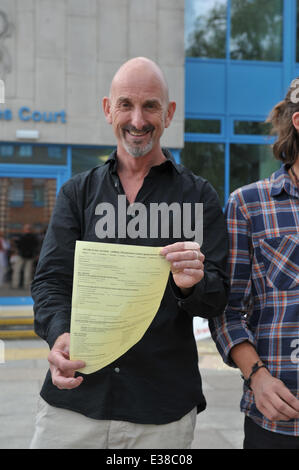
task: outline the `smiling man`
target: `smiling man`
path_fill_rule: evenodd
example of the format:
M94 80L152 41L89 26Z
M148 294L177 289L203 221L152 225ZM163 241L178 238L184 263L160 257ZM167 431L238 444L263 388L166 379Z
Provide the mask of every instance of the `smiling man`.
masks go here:
M164 131L170 124L176 108L175 102L169 102L167 83L160 69L152 62L146 59L141 59L135 60L131 60L122 66L113 79L110 92L110 98L103 98L103 104L104 112L109 123L113 125L114 130L118 143L118 154L125 152L134 157L139 157L147 155L151 155L156 159L160 158L163 162L165 158L160 147L160 139Z
M108 448L183 449L191 446L197 412L203 411L206 405L201 385L196 344L193 333L193 316L211 318L222 313L227 297L226 258L226 235L223 215L216 192L207 181L195 175L174 161L169 151L161 148L160 139L164 131L170 124L176 108L175 102L169 100L167 83L159 67L147 58L135 58L125 63L117 72L112 81L109 97L103 98L103 109L108 123L113 126L117 147L106 164L74 177L61 188L43 246L32 288L35 314L35 327L37 334L47 341L51 349L48 359L50 368L41 391L40 409L37 416L36 429L30 448ZM74 371L85 366L81 361L70 361L69 354L71 305L74 249L76 240L162 247L161 253L170 263L171 271L162 301L153 321L140 341L117 360L95 373L86 375ZM103 213L98 209L106 204L114 206L118 225L127 226L131 221L128 209L118 213L124 202L129 209L135 203L142 207L146 218L152 204L162 203L170 207L190 208L191 226L197 227L198 212L191 210L197 203L203 204L203 244L199 246L194 237L186 238L185 232L173 226L183 222L184 217L169 219L168 236L162 235L164 221L149 231L158 235L132 238L128 229L122 237L117 229L99 240L98 224Z
M160 145L160 139L164 131L170 124L176 109L176 102L169 102L167 83L162 72L154 62L144 58L137 58L129 61L122 66L113 78L110 91L110 97L103 98L103 109L108 123L112 125L117 141L118 171L122 185L130 203L134 201L145 177L151 167L163 163L166 159Z

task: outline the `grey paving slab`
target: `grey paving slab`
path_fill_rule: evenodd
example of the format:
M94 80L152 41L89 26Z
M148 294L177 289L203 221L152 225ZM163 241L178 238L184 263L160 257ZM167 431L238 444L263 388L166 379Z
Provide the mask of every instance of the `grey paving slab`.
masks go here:
M207 433L203 431L198 427L195 434L195 438L192 445L192 449L196 450L197 449L205 450L218 449L233 449L236 447L228 441L225 436L222 435L221 432L216 431Z
M242 387L242 383L239 372L224 366L221 359L213 349L212 343L208 341L201 345L201 355L199 363L203 382L203 387L208 405L206 410L198 415L193 445L192 449L241 449L243 437L243 416L239 409ZM48 366L47 359L38 357L8 361L0 366L0 449L28 449L34 429L35 413L40 388L44 379ZM45 342L38 340L25 340L7 342L7 349L24 351L24 355L35 348L44 348Z

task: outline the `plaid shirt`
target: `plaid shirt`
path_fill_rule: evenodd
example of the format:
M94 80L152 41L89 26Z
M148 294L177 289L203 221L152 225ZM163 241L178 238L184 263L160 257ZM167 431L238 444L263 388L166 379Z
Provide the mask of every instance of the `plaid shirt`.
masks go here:
M247 340L254 345L261 359L267 366L273 376L282 380L295 396L299 399L299 219L299 192L290 179L286 167L283 166L269 178L241 188L232 193L228 202L226 213L230 244L229 264L231 283L231 289L228 304L223 315L209 322L212 336L223 359L229 365L235 367L230 356L231 349L236 345ZM257 410L252 392L244 385L244 392L241 403L241 410L265 429L287 435L299 436L299 420L272 422L267 419Z

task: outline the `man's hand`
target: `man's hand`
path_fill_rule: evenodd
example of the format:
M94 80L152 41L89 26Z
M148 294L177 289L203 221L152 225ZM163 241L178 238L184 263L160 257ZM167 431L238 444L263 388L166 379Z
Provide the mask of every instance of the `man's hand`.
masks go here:
M55 386L61 390L66 389L72 389L77 387L83 382L83 377L74 377L76 370L85 367L85 363L82 361L70 361L69 357L70 333L66 333L58 337L52 349L49 354L48 359L50 365L50 369L52 377L52 381Z
M291 392L282 381L272 376L270 372L265 368L261 368L252 376L250 386L253 392L257 408L265 417L271 421L277 421L281 420L286 421L293 419L299 418L299 401ZM262 362L255 349L247 340L233 347L230 354L233 361L240 369L244 377L249 377L253 365L257 362Z
M186 289L190 289L196 284L201 281L204 275L204 255L201 253L199 244L195 242L179 242L163 247L160 253L171 263L171 270L175 284L186 294Z
M274 377L265 369L261 369L253 375L251 382L251 387L253 391L257 408L263 415L271 421L286 421L299 418L299 401L284 384L282 381Z

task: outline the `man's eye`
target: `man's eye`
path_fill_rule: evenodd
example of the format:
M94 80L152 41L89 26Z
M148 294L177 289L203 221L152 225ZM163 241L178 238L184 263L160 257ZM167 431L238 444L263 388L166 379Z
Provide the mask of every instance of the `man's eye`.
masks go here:
M145 109L147 109L151 111L159 110L160 108L159 104L158 103L154 103L153 101L153 103L149 102L150 103L145 104Z

